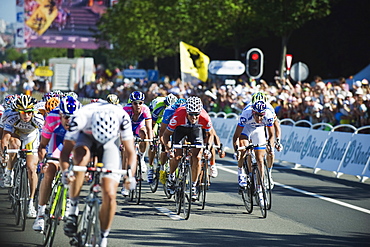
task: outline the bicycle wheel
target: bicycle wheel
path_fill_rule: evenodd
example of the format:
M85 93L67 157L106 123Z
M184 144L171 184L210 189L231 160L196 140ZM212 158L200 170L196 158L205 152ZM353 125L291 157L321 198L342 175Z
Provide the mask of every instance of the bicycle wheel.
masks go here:
M246 211L249 215L253 210L253 195L252 197L253 189L253 185L250 180L251 180L249 177L249 171L247 163L247 162L245 159L243 166L243 168L246 175L247 173L247 186L245 187L239 187L239 194L243 195L242 196L242 199L244 203L246 210Z
M263 181L264 187L266 191L266 200L267 206L266 204L267 210L270 210L272 205L272 194L271 183L269 174L266 162L265 160L264 165L264 177Z
M55 210L51 212L49 220L49 225L47 231L47 235L45 235L44 247L45 246L52 247L56 231L62 216L63 206L63 196L65 196L65 190L66 190L62 184L60 184L57 189L57 191L55 199L53 203L54 209Z
M168 199L170 199L172 196L173 195L168 192L167 182L167 179L164 180L166 180L164 184L163 182L163 189L165 194ZM167 176L168 173L169 175L169 164L168 162L170 161L167 161L163 166L163 171L164 175L161 176Z
M183 170L183 165L185 164L180 164L176 173L175 187L175 191L174 196L176 208L176 213L179 215L181 213L183 193L183 184L184 174L182 170Z
M20 220L21 230L23 231L25 230L27 215L28 206L29 192L28 177L27 172L27 168L25 167L24 166L21 170L21 176L20 195Z
M60 186L54 185L45 210L44 226L43 237L43 246L50 246L50 244L48 244L50 241L51 228L52 224L51 223L55 210L55 206L57 199L57 194Z
M261 185L259 186L262 193L262 203L260 200L259 195L259 191L256 190L256 199L260 208L262 215L263 219L267 217L267 205L266 195L266 191L263 184L261 177L260 172L258 168L254 168L253 170L253 174L255 183L255 188L258 188L258 187L256 186Z
M91 209L90 214L88 217L88 221L86 237L86 242L84 246L99 246L100 244L100 236L101 232L100 231L99 212L99 204L98 199L95 198Z
M198 193L199 191L198 198L199 199L201 206L202 211L205 207L206 196L207 186L208 181L207 180L208 175L207 171L208 169L207 164L203 162L200 175L198 181Z
M38 163L37 173L38 181L35 192L34 196L34 200L37 204L39 200L39 192L41 184L41 182L44 176L44 173L41 172L41 168L42 169Z
M182 188L181 206L183 211L184 219L186 220L188 219L190 215L191 205L191 195L192 187L191 170L190 165L188 165L185 167L185 171L183 179L183 185L182 183L183 189Z
M154 172L153 175L153 179L152 183L149 183L150 188L153 194L154 193L157 191L157 190L159 182L159 176L160 166L159 161L160 151L161 153L159 146L155 149L156 151L153 162L153 168Z
M137 184L134 190L130 192L130 201L132 201L136 200L136 204L139 204L141 199L142 180L142 171L140 163L140 158L138 155L138 161L136 173L135 175Z
M14 170L14 178L13 185L10 189L9 195L10 193L11 206L13 210L13 212L15 216L15 224L19 226L21 213L20 200L20 195L21 177L20 162L16 162Z
M91 226L89 221L90 217L91 214L92 216L91 210L91 206L89 202L86 202L84 208L83 212L80 218L79 217L78 230L78 246L85 246L87 242L88 235L90 234L91 230ZM85 199L88 200L92 200L90 199ZM91 197L91 195L88 196Z

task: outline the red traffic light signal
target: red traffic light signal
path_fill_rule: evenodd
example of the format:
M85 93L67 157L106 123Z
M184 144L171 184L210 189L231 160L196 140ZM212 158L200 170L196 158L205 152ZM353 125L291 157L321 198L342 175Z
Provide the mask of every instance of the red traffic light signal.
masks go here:
M246 71L248 76L253 79L259 78L262 76L263 72L263 54L261 50L257 48L252 48L247 52L246 61Z

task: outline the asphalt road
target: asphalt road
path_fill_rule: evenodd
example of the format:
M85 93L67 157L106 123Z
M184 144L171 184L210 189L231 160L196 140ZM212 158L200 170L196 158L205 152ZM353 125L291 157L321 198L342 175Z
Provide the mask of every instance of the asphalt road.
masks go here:
M141 205L136 205L127 201L120 195L117 197L119 205L109 238L108 246L266 246L369 246L370 234L370 182L359 183L355 177L347 176L338 179L331 173L322 171L317 174L313 174L311 169L305 168L293 169L293 165L285 163L276 164L273 173L273 178L276 183L273 193L273 201L272 208L268 213L267 218L263 219L259 210L255 208L251 214L246 214L241 198L237 191L237 179L235 162L229 158L219 160L219 176L213 180L207 195L206 209L200 210L199 204L193 203L189 220L185 220L175 214L175 204L173 200L166 199L161 188L155 193L151 193L145 182ZM0 229L2 246L41 246L42 236L32 230L32 220L27 221L26 231L21 232L14 222L14 217L10 211L5 189L0 189ZM54 246L68 246L68 238L63 235L62 226L59 226Z

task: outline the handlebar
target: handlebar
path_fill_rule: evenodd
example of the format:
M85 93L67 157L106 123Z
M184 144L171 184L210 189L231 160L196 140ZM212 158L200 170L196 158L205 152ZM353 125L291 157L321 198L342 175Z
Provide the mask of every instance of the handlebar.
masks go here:
M267 145L267 143L263 144L251 144L247 146L238 147L237 150L237 151L248 150L258 147L262 147Z
M202 144L173 144L173 148L175 149L190 148L205 148L206 146Z
M97 172L108 173L112 173L124 175L129 174L129 178L130 177L132 176L130 168L129 170L115 169L111 169L96 167L77 166L73 166L72 169L72 171L81 172Z

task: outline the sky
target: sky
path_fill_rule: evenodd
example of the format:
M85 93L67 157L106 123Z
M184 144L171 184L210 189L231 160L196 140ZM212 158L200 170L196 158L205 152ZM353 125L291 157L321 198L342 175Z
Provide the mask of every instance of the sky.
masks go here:
M16 0L0 0L0 19L2 19L9 23L15 23L16 21L16 12L15 8Z

